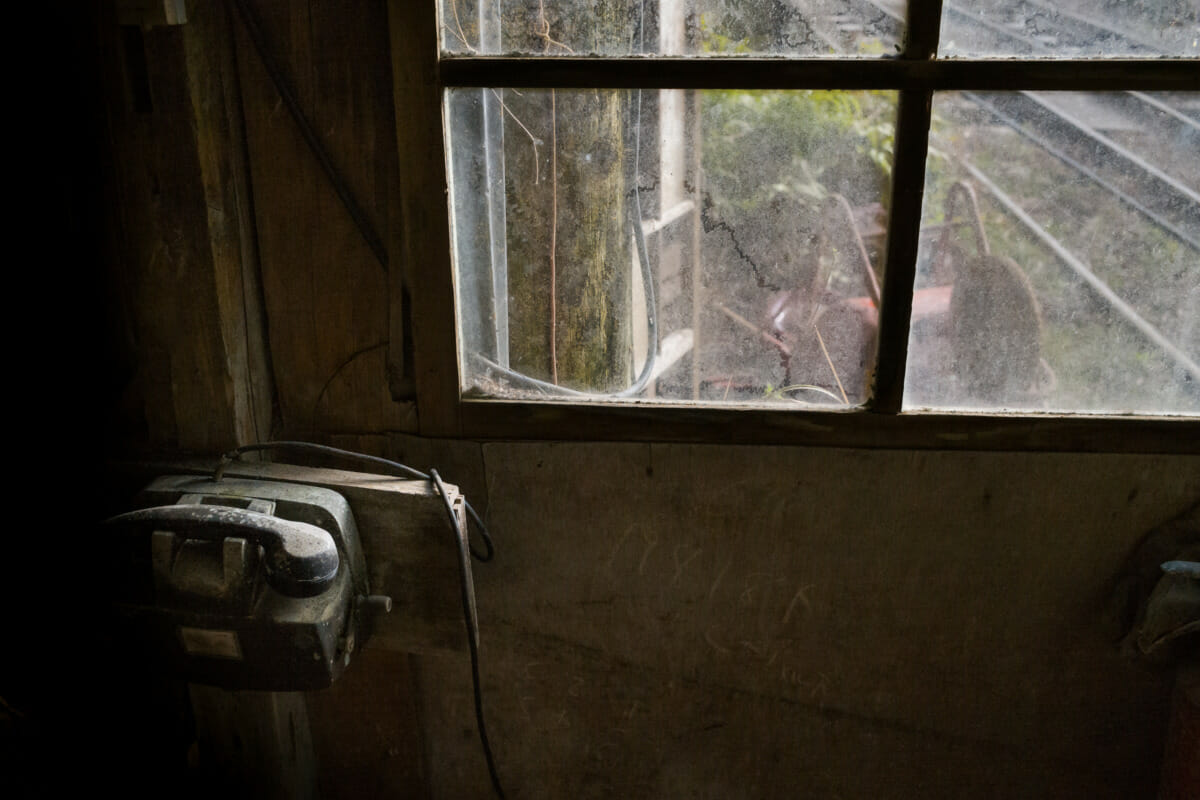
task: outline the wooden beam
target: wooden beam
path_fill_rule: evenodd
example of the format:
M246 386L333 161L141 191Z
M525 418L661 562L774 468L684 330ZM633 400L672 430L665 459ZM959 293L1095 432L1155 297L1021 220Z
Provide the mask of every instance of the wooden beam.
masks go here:
M1049 59L1020 61L1013 59L952 59L840 58L832 59L705 57L626 57L608 58L552 57L452 56L441 61L440 76L445 86L487 86L523 88L597 88L828 89L1015 90L1019 89L1091 91L1120 90L1193 91L1200 88L1200 74L1194 59Z
M592 440L821 446L880 449L1166 453L1195 453L1200 436L1200 422L1197 418L1035 414L921 413L885 414L862 411L824 411L732 405L714 408L678 403L568 403L473 400L462 403L463 436L484 440L527 439L574 441Z
M113 172L112 201L120 234L116 239L112 280L121 296L134 374L125 390L126 414L141 417L142 431L132 431L126 446L201 451L221 449L255 440L270 420L271 394L265 370L259 311L252 286L255 276L253 234L247 224L244 164L236 157L238 124L227 112L237 91L225 53L210 43L221 40L224 22L219 6L194 15L192 24L173 28L118 28L111 20L100 24L110 91L106 101Z
M390 0L388 5L393 87L396 119L396 144L400 167L401 207L400 221L404 239L401 260L393 265L390 292L391 308L399 309L405 285L411 298L414 363L420 432L428 436L458 436L459 381L454 299L452 286L449 225L446 198L447 187L442 132L442 102L438 68L435 3Z
M368 7L349 15L341 5L320 2L288 3L275 1L245 4L254 13L253 26L239 6L233 24L242 95L272 361L275 373L281 432L293 438L349 429L372 432L406 427L407 409L394 401L388 386L388 352L397 345L389 317L389 271L372 245L374 234L394 224L396 171L391 88L375 77L389 57L383 7ZM303 126L283 98L286 93L306 120Z
M193 111L197 120L196 140L201 179L205 193L221 332L231 353L230 366L236 372L233 397L239 444L261 440L270 434L274 401L274 388L267 345L259 260L253 214L253 205L245 145L245 130L230 19L223 3L198 8L184 30L185 54Z

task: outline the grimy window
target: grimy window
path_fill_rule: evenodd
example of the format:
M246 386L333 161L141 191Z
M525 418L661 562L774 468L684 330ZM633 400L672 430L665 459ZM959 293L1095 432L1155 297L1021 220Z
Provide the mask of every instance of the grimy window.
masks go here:
M808 421L853 418L876 434L904 424L879 420L1092 416L1171 420L1193 433L1200 410L1200 5L1194 0L985 0L981 2L902 0L439 0L438 38L461 407L585 406L601 422L606 408L637 408L643 424L709 409L756 411L765 429L787 428L781 414Z

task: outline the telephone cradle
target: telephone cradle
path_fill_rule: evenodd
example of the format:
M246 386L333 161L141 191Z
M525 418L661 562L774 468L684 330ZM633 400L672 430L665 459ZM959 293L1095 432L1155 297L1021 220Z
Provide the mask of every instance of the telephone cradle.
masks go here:
M159 661L168 671L190 682L227 688L287 691L325 688L340 676L369 633L372 615L390 610L390 598L370 596L365 562L351 508L342 494L323 487L270 481L178 475L157 478L140 493L136 509L105 521L115 573L114 622L116 636L134 644L134 653Z

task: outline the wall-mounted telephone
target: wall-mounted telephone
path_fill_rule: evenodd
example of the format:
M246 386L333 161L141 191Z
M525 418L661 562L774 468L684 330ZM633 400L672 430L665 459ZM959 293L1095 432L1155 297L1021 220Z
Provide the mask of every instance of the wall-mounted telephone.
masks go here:
M187 475L156 478L140 495L137 509L106 521L117 577L116 611L119 624L176 674L192 682L233 689L294 690L322 688L331 684L344 670L356 646L361 646L369 628L369 615L390 608L389 599L370 596L364 560L353 515L344 497L329 489L299 484L227 478L219 480Z

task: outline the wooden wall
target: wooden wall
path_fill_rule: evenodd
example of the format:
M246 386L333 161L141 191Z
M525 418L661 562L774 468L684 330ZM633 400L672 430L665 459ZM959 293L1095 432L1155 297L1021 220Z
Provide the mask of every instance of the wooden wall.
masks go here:
M1185 510L1200 494L1200 459L1191 457L1039 455L676 445L499 443L449 447L435 456L471 497L485 497L499 556L476 572L489 723L502 774L518 796L639 797L1141 797L1150 795L1160 758L1166 696L1163 676L1122 661L1114 650L1109 583L1143 531ZM464 732L471 728L470 688L463 658L426 658L419 666L431 786L438 797L487 796L482 759Z
M818 448L427 440L413 436L417 409L404 395L402 326L387 299L405 248L398 228L396 126L408 124L405 109L394 107L387 4L257 0L262 30L320 139L392 254L386 270L372 254L303 140L231 5L192 3L186 26L123 33L103 14L97 27L111 169L105 189L112 236L107 249L116 363L129 364L128 378L105 399L117 418L109 452L207 452L268 436L309 438L436 466L486 512L497 541L497 561L477 568L486 710L502 776L512 797L1140 797L1154 787L1165 721L1167 678L1119 661L1103 614L1109 582L1141 534L1200 499L1200 455L1159 456L877 451ZM474 729L467 659L463 653L415 656L367 651L332 692L309 699L325 795L488 796L487 781ZM139 41L147 71L142 84L135 63Z
M235 5L218 2L191 7L187 25L139 30L103 22L102 35L109 137L114 165L109 192L112 228L120 232L111 272L123 305L117 311L126 334L124 355L138 365L122 400L125 429L119 440L137 436L150 448L206 452L284 432L294 436L412 429L414 407L394 400L390 387L404 377L388 376L390 329L388 268L373 255L283 101ZM386 5L378 3L348 8L344 3L248 3L257 17L269 61L275 62L333 165L375 232L394 229L397 170Z

